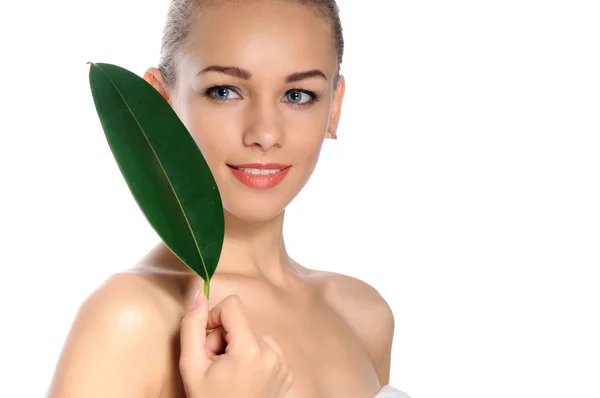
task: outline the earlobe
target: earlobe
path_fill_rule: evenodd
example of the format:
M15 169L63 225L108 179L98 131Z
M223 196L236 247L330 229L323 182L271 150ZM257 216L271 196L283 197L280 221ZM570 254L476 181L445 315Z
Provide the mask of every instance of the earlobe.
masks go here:
M169 97L164 87L162 80L162 76L159 69L152 67L147 70L144 75L144 79L156 89L163 97L167 101L169 101Z
M337 134L334 129L330 128L328 128L327 131L328 134L327 137L328 138L335 140L337 140Z

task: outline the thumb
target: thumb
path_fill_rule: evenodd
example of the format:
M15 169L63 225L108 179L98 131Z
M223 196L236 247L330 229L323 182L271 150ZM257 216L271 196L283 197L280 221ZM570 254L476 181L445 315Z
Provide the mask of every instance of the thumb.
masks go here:
M211 361L207 354L205 347L206 341L206 330L208 315L208 304L203 292L199 291L196 295L190 311L186 314L181 323L180 342L180 346L181 350L179 363L180 371L192 377L197 378L199 374L204 374L208 367Z

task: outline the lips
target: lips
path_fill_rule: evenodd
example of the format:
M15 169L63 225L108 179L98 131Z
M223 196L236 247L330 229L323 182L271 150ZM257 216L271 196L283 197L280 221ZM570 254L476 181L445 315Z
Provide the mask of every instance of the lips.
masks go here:
M288 173L291 167L290 165L287 165L275 163L262 164L258 163L253 163L249 164L244 164L228 165L234 176L245 185L251 188L258 189L267 189L272 188L279 184L285 177Z

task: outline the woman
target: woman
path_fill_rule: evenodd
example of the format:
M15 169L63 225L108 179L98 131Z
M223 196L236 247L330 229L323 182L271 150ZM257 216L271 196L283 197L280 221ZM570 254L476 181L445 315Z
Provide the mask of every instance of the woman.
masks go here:
M51 390L51 397L203 397L370 398L393 390L388 385L394 321L390 307L374 288L356 278L305 268L287 254L282 234L285 208L304 186L315 168L324 139L335 139L344 96L345 80L339 73L343 52L343 39L337 6L333 0L254 1L214 0L174 0L171 5L164 33L160 65L147 70L144 78L162 94L187 127L205 157L219 187L225 211L226 233L220 262L212 280L210 301L203 304L203 281L178 260L162 242L149 253L131 270L112 277L88 298L81 308L64 347Z

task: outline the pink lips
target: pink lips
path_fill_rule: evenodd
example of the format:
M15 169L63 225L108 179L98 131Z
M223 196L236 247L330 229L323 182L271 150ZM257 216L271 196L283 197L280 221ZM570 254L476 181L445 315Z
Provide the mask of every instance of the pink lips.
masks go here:
M276 186L283 180L292 166L274 163L263 164L254 163L250 164L229 165L230 169L235 177L246 186L257 189L268 189Z

